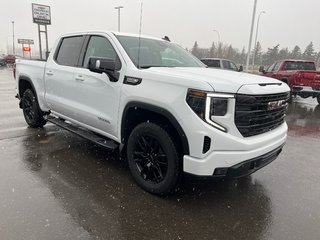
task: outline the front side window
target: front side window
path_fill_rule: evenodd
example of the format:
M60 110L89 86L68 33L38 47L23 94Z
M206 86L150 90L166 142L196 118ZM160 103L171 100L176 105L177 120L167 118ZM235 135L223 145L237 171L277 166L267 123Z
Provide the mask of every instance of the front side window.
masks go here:
M267 68L266 72L272 72L273 67L274 69L275 64L276 63L273 64Z
M274 66L272 70L273 71L278 71L281 64L281 62L277 62Z
M221 61L223 62L223 68L225 69L237 71L238 70L236 65L232 62L225 60Z
M156 40L157 39L140 38L139 42L139 37L125 36L116 36L122 46L136 67L140 68L159 67L206 67L202 62L185 50L177 45L166 41Z
M88 66L89 60L90 57L94 57L105 58L113 60L117 63L121 62L120 61L117 55L117 54L109 40L104 37L98 36L92 36L89 41L85 55L83 65L86 68ZM116 64L116 66L120 66L120 64Z
M83 36L72 36L74 37L69 37L63 38L58 51L56 58L56 62L61 65L70 66L76 66L79 56L82 45L83 40Z

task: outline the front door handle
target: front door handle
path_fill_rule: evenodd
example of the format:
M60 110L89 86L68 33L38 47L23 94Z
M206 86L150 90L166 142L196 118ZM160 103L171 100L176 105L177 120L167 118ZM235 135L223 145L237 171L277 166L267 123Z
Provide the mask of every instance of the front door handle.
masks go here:
M45 74L49 75L53 75L53 71L51 70L49 70L45 72L47 73Z
M84 81L84 77L81 75L77 75L75 78L75 80L80 81Z

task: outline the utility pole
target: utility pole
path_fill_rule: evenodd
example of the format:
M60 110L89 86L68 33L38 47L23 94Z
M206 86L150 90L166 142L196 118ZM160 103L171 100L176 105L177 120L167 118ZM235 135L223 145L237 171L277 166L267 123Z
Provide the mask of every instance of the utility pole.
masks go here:
M254 51L256 51L257 43L258 32L260 19L261 15L262 14L266 13L265 11L261 11L259 14L256 28L256 32L254 46ZM252 59L252 70L254 70L255 58L255 53L257 52L254 52Z
M252 18L251 28L249 40L248 50L246 62L246 72L248 72L249 68L250 57L251 47L253 33L255 18L256 10L257 0L254 0L254 4Z
M13 50L12 54L15 55L15 41L14 26L14 21L12 21L12 30L13 36L12 34L13 40L13 49L12 52Z
M120 32L120 12L121 8L125 8L122 6L118 6L114 8L118 10L118 32Z

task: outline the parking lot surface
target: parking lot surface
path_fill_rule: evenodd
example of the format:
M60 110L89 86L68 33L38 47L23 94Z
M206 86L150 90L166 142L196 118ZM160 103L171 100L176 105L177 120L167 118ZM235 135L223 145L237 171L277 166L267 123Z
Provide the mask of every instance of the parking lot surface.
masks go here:
M125 161L119 161L118 155L110 152L51 124L47 124L43 129L31 129L27 127L15 96L15 82L10 69L0 68L0 240L32 239L220 239L320 239L320 108L315 99L305 99L297 98L290 104L287 119L289 130L287 143L278 159L249 177L238 180L226 181L201 180L189 178L184 179L181 189L174 195L167 197L157 197L143 191L133 181Z

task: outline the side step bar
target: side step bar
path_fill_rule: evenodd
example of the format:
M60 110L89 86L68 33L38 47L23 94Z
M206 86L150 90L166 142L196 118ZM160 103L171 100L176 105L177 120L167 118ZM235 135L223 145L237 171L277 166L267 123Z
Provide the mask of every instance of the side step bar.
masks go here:
M83 129L73 125L65 122L65 121L55 117L49 116L48 115L47 120L50 122L75 134L91 141L98 145L106 148L110 150L114 150L118 148L119 144L112 140L94 133Z

